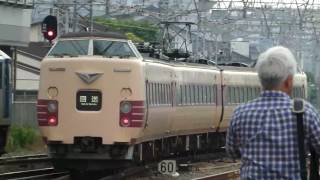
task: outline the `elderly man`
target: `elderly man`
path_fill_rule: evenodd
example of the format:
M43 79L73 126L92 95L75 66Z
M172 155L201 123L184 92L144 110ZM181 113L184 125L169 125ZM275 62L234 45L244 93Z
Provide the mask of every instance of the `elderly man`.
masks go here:
M246 104L241 105L235 109L228 131L226 146L228 153L234 157L241 157L241 179L246 180L270 180L293 179L301 179L300 173L299 154L297 135L296 117L292 110L292 101L289 95L291 94L293 86L293 77L296 71L297 67L295 59L290 50L284 47L278 46L269 49L258 57L258 61L256 65L260 82L262 86L263 90L260 97ZM304 117L303 121L305 136L304 140L308 147L310 144L319 154L320 150L320 118L315 109L310 103L305 102Z

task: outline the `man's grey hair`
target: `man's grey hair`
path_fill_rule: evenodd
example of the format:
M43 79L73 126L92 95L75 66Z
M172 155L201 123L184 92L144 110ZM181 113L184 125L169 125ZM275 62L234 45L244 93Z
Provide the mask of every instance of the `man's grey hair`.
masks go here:
M292 75L292 76L296 73L297 65L296 61L294 56L289 49L281 46L277 46L269 49L260 55L257 62L256 67L258 74L259 78L263 88L267 90L271 90L276 88L280 86L288 77L288 76Z

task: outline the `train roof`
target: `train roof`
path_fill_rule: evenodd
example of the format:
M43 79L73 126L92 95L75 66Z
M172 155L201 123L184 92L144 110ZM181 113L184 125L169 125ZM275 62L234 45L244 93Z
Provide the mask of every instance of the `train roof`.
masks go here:
M123 39L127 40L128 38L123 34L116 32L79 32L77 33L70 33L62 35L60 38L75 38L92 37L109 38L119 39Z

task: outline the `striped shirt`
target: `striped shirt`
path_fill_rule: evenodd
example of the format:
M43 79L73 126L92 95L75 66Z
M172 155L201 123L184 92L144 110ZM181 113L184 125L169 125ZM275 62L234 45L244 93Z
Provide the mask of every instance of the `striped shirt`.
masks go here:
M241 105L235 109L227 134L226 147L228 153L234 157L241 157L241 166L240 175L242 180L267 180L300 179L300 170L297 133L296 120L296 115L292 113L292 101L288 95L280 91L263 91L258 98L246 104ZM305 102L305 110L303 124L304 122L305 142L306 152L308 152L308 146L311 144L318 153L320 152L320 118L315 109L310 103Z

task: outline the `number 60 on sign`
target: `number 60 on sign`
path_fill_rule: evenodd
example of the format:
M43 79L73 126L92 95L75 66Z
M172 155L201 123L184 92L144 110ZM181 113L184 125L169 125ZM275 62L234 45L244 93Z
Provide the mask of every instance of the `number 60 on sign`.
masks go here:
M158 171L163 174L174 174L176 171L176 161L174 160L165 160L161 161L158 165Z

